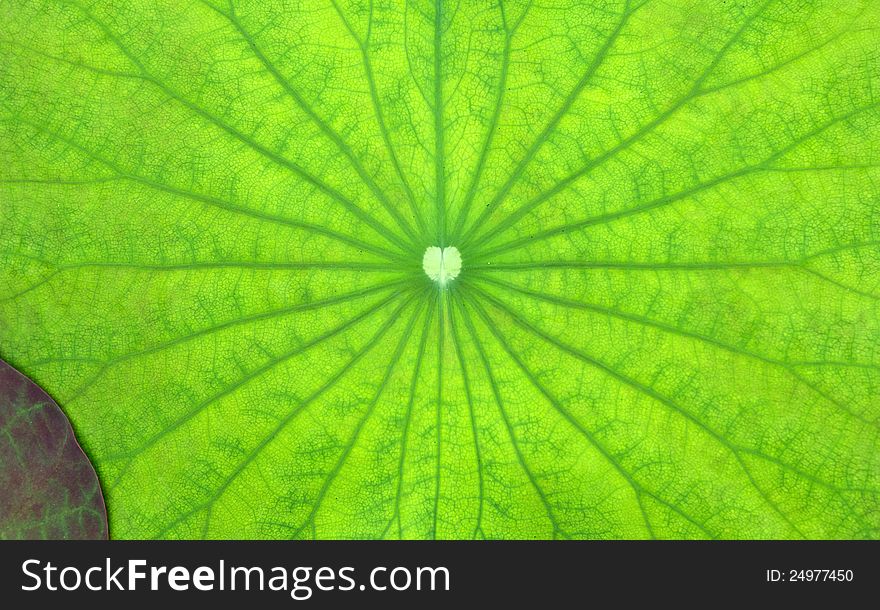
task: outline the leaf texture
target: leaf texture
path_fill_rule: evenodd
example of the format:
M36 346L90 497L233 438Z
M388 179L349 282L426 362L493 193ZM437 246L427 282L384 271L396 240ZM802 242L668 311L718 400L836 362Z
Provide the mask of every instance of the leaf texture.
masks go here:
M821 0L390 1L13 1L0 8L0 353L57 397L76 426L107 490L113 536L127 538L880 538L880 184L880 57L877 46L880 3ZM461 272L441 286L421 266L428 247L460 251Z

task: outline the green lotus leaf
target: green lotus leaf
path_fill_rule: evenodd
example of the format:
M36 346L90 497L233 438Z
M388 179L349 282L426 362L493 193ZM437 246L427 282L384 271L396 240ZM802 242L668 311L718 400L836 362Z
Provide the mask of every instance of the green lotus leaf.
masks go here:
M249 0L13 1L0 9L0 354L51 392L68 413L104 484L116 538L880 538L880 54L877 49L880 3L871 1L557 0L547 1Z

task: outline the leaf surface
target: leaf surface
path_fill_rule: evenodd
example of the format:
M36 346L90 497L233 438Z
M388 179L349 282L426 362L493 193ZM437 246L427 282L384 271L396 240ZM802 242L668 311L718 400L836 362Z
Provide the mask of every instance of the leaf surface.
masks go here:
M79 432L107 490L114 536L129 538L880 538L880 213L880 55L876 52L880 3L822 0L525 2L257 1L17 2L4 4L0 21L0 353L58 397ZM440 285L422 268L428 248L455 248L457 276ZM435 255L436 277L451 275Z

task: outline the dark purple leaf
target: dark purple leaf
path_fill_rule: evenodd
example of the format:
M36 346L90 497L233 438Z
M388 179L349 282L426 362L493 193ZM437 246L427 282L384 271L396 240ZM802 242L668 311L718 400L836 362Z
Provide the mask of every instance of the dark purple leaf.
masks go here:
M77 442L68 419L54 401L38 386L0 359L0 539L106 539L108 534L106 510L98 478L89 460Z

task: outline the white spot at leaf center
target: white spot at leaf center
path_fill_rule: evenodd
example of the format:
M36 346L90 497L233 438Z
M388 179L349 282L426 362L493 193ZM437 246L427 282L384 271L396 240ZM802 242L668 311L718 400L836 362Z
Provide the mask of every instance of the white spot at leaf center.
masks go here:
M442 286L459 275L461 269L462 261L459 250L453 246L442 248L435 246L431 246L426 249L423 258L423 268L428 277L437 282Z

